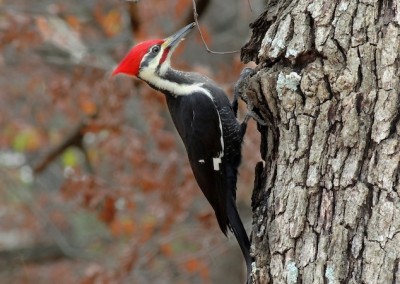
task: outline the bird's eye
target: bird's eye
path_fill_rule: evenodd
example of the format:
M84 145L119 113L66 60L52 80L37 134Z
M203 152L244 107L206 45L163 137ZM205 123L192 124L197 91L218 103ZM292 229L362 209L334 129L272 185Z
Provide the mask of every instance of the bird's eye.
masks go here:
M153 51L151 52L155 54L159 52L160 48L159 46L155 46L153 47L152 47L151 51Z

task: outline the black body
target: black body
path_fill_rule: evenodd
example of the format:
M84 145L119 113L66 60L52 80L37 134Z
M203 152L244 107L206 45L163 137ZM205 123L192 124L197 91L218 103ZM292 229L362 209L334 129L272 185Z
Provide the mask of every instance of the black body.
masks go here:
M162 90L149 83L154 88L165 93L169 110L173 121L186 148L188 156L196 181L214 210L221 230L226 236L228 227L233 232L240 246L246 262L248 278L250 273L252 259L249 252L250 243L236 208L236 187L238 170L241 160L241 146L246 128L246 122L239 124L232 106L224 92L212 81L206 77L199 74L184 72L168 69L163 76L159 75L163 80L191 86L199 85L198 89L194 88L195 91L184 95L176 95L170 91ZM216 169L214 160L221 156L223 150L221 161ZM223 149L221 142L221 127L222 129Z

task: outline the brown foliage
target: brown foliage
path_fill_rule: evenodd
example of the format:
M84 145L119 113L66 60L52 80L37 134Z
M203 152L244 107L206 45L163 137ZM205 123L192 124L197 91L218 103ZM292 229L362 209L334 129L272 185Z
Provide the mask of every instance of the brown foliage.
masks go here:
M118 283L122 281L148 283L163 278L173 281L176 277L210 283L210 259L218 253L210 250L207 244L221 245L225 240L218 230L212 210L203 197L195 182L182 145L169 119L164 98L143 84L126 78L109 78L110 71L131 45L131 30L125 19L128 7L121 1L94 1L97 3L54 1L33 5L28 1L18 1L25 5L19 6L14 3L0 4L1 13L0 22L0 153L22 153L26 161L9 168L0 163L0 208L17 214L5 213L0 222L0 250L4 245L2 231L28 232L27 245L43 241L56 244L72 259L40 265L22 264L24 274L10 272L1 282L26 283L52 283L63 277L65 283ZM167 1L142 1L129 16L135 17L134 39L161 36L179 27L178 15L190 13L192 8L189 0L177 0L172 9ZM219 66L220 72L214 74L217 80L231 84L236 78L242 66L236 57L233 64ZM254 150L246 156L238 187L248 189L252 182ZM170 10L177 25L162 30L164 18L159 16ZM67 141L69 134L75 129L78 138L67 144L49 160L49 153ZM189 69L200 70L206 67L189 66L176 56L177 66L185 66ZM246 140L247 147L253 147L258 141L253 132ZM29 169L38 165L42 165L33 182ZM203 29L208 42L212 42L212 30ZM249 190L239 190L238 196L249 198ZM141 19L151 19L142 24Z

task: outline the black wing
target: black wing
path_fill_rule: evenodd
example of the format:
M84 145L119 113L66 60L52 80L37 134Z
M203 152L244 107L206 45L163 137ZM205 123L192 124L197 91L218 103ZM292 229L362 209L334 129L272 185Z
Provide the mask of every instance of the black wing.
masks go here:
M176 127L185 145L189 159L196 181L214 210L220 227L223 233L226 234L228 222L227 211L227 187L223 175L225 164L225 160L223 156L223 147L221 139L220 119L214 103L207 95L200 92L191 95L174 98L168 98L167 102L170 109L170 112Z

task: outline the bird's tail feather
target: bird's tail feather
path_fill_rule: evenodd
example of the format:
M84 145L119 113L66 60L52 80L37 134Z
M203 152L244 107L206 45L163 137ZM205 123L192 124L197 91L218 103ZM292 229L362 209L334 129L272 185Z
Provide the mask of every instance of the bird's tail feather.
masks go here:
M235 236L245 259L247 270L247 282L249 283L250 279L251 267L251 263L253 262L253 258L250 255L250 242L245 229L238 213L235 202L233 196L228 198L227 203L227 210L229 222L229 226L231 230Z

